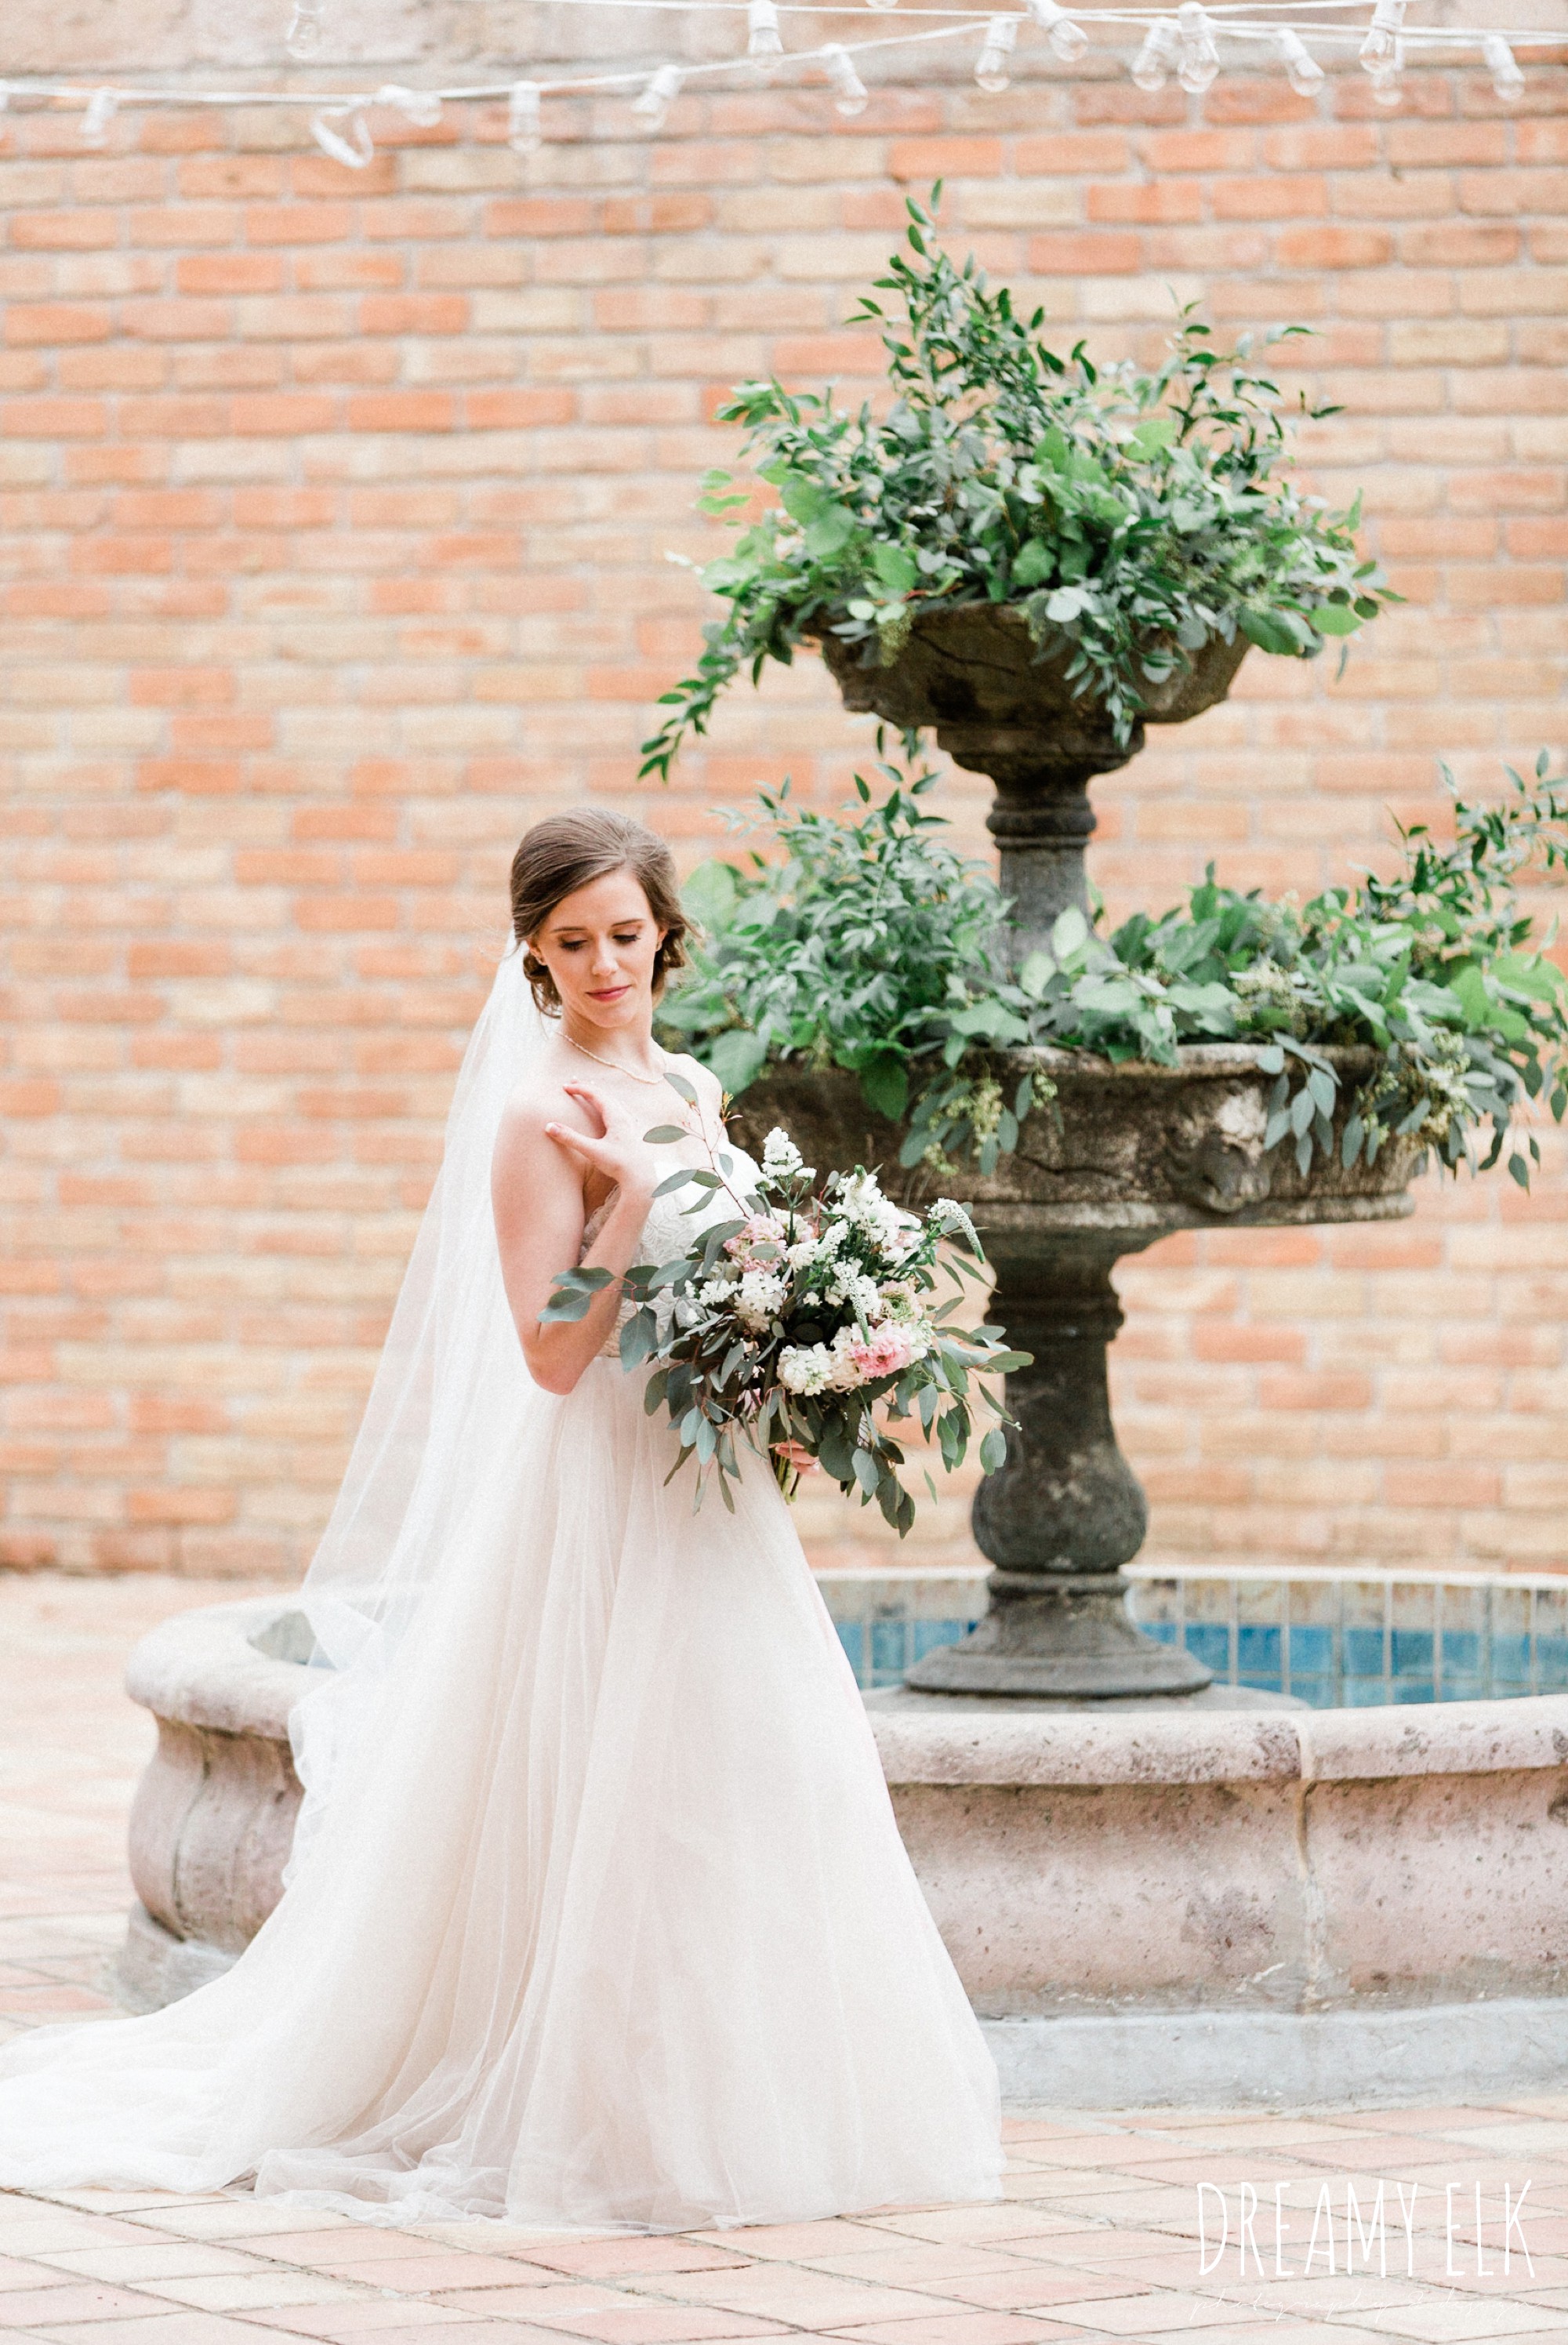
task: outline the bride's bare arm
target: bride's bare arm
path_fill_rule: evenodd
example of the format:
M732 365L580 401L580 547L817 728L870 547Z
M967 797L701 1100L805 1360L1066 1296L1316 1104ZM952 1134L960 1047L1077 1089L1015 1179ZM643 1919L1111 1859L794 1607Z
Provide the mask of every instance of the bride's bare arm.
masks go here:
M622 1292L614 1282L594 1296L582 1320L540 1325L540 1315L561 1271L577 1264L585 1225L584 1181L594 1173L615 1189L611 1209L582 1262L620 1274L632 1264L659 1172L652 1155L624 1110L586 1086L565 1085L571 1104L555 1108L536 1095L520 1094L509 1106L502 1121L492 1162L492 1205L505 1288L530 1374L543 1389L563 1396L573 1388L615 1325Z

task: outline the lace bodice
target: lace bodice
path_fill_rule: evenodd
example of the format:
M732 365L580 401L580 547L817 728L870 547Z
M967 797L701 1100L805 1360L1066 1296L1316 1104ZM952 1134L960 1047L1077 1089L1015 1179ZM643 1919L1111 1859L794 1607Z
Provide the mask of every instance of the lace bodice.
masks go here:
M737 1209L733 1197L723 1191L703 1192L702 1203L695 1212L686 1211L696 1193L687 1187L654 1199L641 1233L635 1260L640 1263L663 1264L678 1258L687 1251L696 1232L715 1221L735 1217ZM733 1170L727 1174L732 1188L744 1199L754 1184L761 1168L744 1150L726 1142L723 1152L732 1161ZM612 1192L585 1222L579 1261L587 1254L612 1209L616 1193ZM628 1299L621 1304L613 1327L600 1349L602 1356L619 1357L619 1332L636 1306Z

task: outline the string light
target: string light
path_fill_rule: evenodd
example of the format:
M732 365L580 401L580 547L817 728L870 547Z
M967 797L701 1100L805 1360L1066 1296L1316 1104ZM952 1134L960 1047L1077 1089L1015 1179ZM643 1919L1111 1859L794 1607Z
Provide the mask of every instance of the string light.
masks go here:
M650 134L656 133L663 125L671 104L682 89L685 76L683 69L672 63L659 67L649 78L644 87L632 102L631 112Z
M1037 25L1046 32L1050 48L1059 62L1067 65L1077 63L1087 50L1087 36L1057 0L1027 0L1028 13Z
M290 57L301 63L317 56L321 45L323 30L322 0L294 0L293 10L285 37L285 46Z
M1524 78L1507 40L1500 35L1491 34L1484 37L1482 43L1482 59L1492 78L1495 95L1505 103L1517 102L1523 93Z
M864 53L975 37L976 14L968 7L912 0L903 16L928 22L870 38L786 52L779 30L783 15L858 15L863 5L894 7L897 0L557 0L561 8L599 6L746 15L748 37L744 54L707 56L687 66L561 72L550 80L503 80L420 90L389 83L373 91L333 90L311 97L295 88L217 89L177 85L97 88L28 76L0 83L0 113L39 102L78 109L83 140L101 147L120 107L315 107L309 127L321 150L351 169L363 170L374 157L366 110L385 105L420 126L434 127L444 105L505 104L508 141L521 156L531 155L542 141L541 100L547 95L617 91L630 96L634 117L654 133L686 79L718 74L764 82L783 61L795 76L820 67L841 114L858 115L869 99L855 59ZM1326 72L1300 36L1309 34L1315 46L1357 45L1377 103L1397 107L1410 47L1432 63L1479 54L1501 101L1516 102L1525 85L1515 50L1563 51L1563 36L1532 28L1424 25L1403 32L1407 0L1376 0L1369 28L1333 15L1342 10L1362 17L1369 0L1185 0L1175 12L1085 6L1069 15L1059 0L1024 0L986 17L975 74L984 88L1007 88L1019 25L1032 20L1063 64L1076 64L1089 46L1085 25L1104 25L1113 37L1136 24L1144 36L1130 66L1134 83L1150 95L1162 90L1172 69L1189 92L1207 90L1220 67L1218 39L1265 45L1281 60L1293 90L1308 98L1321 90ZM330 0L294 0L286 38L291 56L315 52ZM1280 15L1303 7L1313 11L1298 27Z
M1316 96L1325 78L1324 69L1311 55L1299 35L1292 28L1281 27L1275 36L1286 66L1288 79L1293 91L1299 96L1309 98Z
M1209 18L1200 0L1183 0L1178 11L1178 35L1179 46L1179 82L1189 94L1201 96L1218 76L1221 66Z
M1396 37L1388 55L1374 61L1371 70L1371 93L1374 102L1387 108L1395 108L1401 105L1402 96L1401 81L1404 61L1403 41Z
M1373 76L1399 69L1398 41L1408 0L1376 0L1372 21L1361 47L1360 63Z
M774 61L784 55L784 46L780 32L775 0L749 0L747 58L751 63L750 77L755 82L765 82L770 76Z
M835 92L834 105L842 116L854 117L863 112L868 103L868 93L857 72L848 51L842 45L832 44L822 52L830 83Z
M1151 25L1130 68L1131 78L1138 88L1148 94L1155 94L1164 88L1170 66L1176 61L1179 45L1176 24L1168 18L1160 18Z
M897 0L865 0L865 5L872 9L881 12L885 12L892 9L897 5Z
M80 136L84 143L91 147L101 147L106 143L108 133L118 107L118 94L113 88L104 87L96 91L85 109L80 127Z
M979 87L989 94L998 94L1008 87L1012 53L1017 40L1019 19L1015 14L995 15L990 18L975 69L975 79Z
M513 151L525 156L537 152L542 142L541 89L538 82L521 80L511 85L508 110L508 144Z

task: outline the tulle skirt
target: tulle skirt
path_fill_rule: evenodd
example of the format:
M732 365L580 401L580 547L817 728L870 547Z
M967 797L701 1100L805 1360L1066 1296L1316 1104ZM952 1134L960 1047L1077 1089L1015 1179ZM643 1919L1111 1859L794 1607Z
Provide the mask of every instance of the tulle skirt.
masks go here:
M443 1568L359 1712L328 1806L272 1918L227 1975L151 2016L38 2031L0 2053L0 2185L214 2188L253 2176L256 2192L385 2222L490 2216L543 2230L663 2230L803 2219L885 2206L996 2198L1002 2164L996 2070L904 1852L859 1692L771 1473L750 1459L731 1516L713 1489L693 1514L689 1467L666 1488L673 1436L642 1411L642 1379L598 1359L570 1396L527 1411L527 1436L476 1476Z

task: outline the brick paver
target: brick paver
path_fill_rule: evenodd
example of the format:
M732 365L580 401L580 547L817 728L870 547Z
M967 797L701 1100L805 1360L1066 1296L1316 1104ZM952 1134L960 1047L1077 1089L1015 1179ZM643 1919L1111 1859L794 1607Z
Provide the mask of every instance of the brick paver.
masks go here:
M0 2192L0 2345L705 2345L783 2335L835 2338L845 2345L1471 2345L1471 2340L1568 2340L1568 2097L1546 2095L1488 2108L1089 2113L1052 2108L1011 2114L1006 2204L917 2209L677 2237L543 2239L495 2224L415 2224L397 2233L257 2202L242 2190L181 2198L153 2191ZM152 1730L117 1690L125 1650L157 1618L222 1591L197 1582L0 1578L0 2025L7 2033L68 2012L109 2016L105 1971L130 1896L123 1859L125 1812ZM1503 2270L1502 2191L1525 2186L1527 2264L1515 2236ZM1208 2272L1200 2249L1199 2179L1210 2254L1222 2197L1230 2244ZM1258 2194L1244 2275L1236 2241L1244 2185ZM1326 2188L1332 2255L1321 2228L1311 2260L1313 2214ZM1382 2246L1372 2224L1378 2181L1385 2183ZM1275 2186L1283 2186L1283 2238L1274 2240Z

